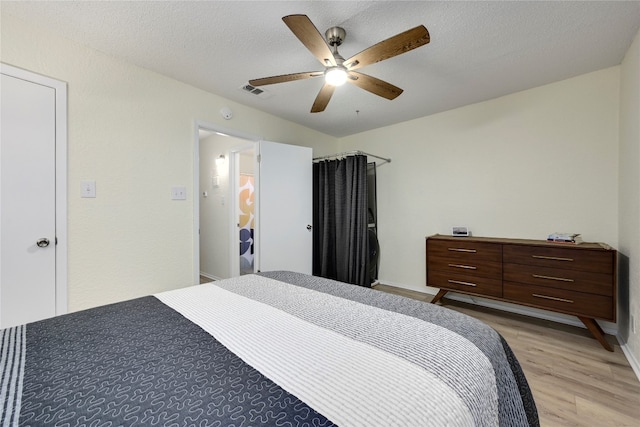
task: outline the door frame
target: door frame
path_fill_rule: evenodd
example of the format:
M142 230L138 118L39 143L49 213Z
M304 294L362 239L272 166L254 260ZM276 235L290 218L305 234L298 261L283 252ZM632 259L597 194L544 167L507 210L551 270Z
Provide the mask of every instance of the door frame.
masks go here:
M201 120L195 120L193 131L194 150L193 171L193 285L198 285L200 281L200 192L200 143L199 130L203 130L213 132L225 136L230 136L235 138L247 140L247 143L256 143L263 138L257 135L225 127L209 122ZM234 262L234 254L237 254L237 245L230 244L229 250L231 251L230 262ZM229 228L233 230L230 235L233 236L237 228L234 221L229 221ZM235 212L233 198L228 198L232 216ZM229 170L231 179L231 164ZM239 259L235 261L239 264Z
M55 138L56 142L55 153L55 220L56 234L55 257L55 289L55 316L67 313L68 309L68 278L67 207L67 146L68 142L67 115L67 83L59 80L3 63L0 63L0 73L16 78L51 88L55 91Z

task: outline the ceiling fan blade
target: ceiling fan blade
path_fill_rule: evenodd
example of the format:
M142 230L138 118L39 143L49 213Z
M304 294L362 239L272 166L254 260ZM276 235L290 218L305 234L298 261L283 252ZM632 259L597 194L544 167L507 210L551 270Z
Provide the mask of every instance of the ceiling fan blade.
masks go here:
M305 15L289 15L282 18L285 23L296 36L319 61L325 66L336 66L337 64L332 52L323 37L309 18Z
M430 41L429 31L422 25L411 29L380 42L345 60L343 64L350 70L354 70L373 63L379 62L409 51L426 44Z
M323 72L301 72L303 73L298 73L282 75L263 78L249 80L249 84L253 86L260 86L279 83L287 82L321 76L325 73Z
M390 100L394 99L402 93L404 89L402 89L382 80L376 78L365 74L353 71L348 71L348 82L372 93Z
M311 113L321 112L324 111L330 100L334 92L336 86L327 84L325 83L318 94L311 109Z

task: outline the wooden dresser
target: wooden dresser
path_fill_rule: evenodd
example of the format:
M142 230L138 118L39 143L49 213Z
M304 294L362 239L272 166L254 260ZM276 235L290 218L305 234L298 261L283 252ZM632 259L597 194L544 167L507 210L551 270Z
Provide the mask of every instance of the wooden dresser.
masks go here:
M605 349L613 351L595 319L616 322L616 288L617 252L606 245L595 243L584 243L576 245L535 240L471 237L456 237L437 235L426 238L427 285L441 289L431 302L436 304L448 291L474 295L577 316Z

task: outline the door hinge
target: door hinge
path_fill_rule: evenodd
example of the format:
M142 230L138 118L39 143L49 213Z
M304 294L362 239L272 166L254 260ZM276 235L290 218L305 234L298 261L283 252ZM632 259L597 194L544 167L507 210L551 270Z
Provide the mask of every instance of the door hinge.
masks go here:
M260 163L261 161L261 156L259 153L257 156L257 162Z

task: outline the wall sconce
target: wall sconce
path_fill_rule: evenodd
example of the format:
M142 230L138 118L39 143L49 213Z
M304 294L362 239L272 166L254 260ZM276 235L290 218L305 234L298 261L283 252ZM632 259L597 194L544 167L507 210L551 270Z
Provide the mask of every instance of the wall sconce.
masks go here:
M216 165L218 165L219 166L224 164L225 160L225 156L226 155L222 154L217 158L215 159Z

